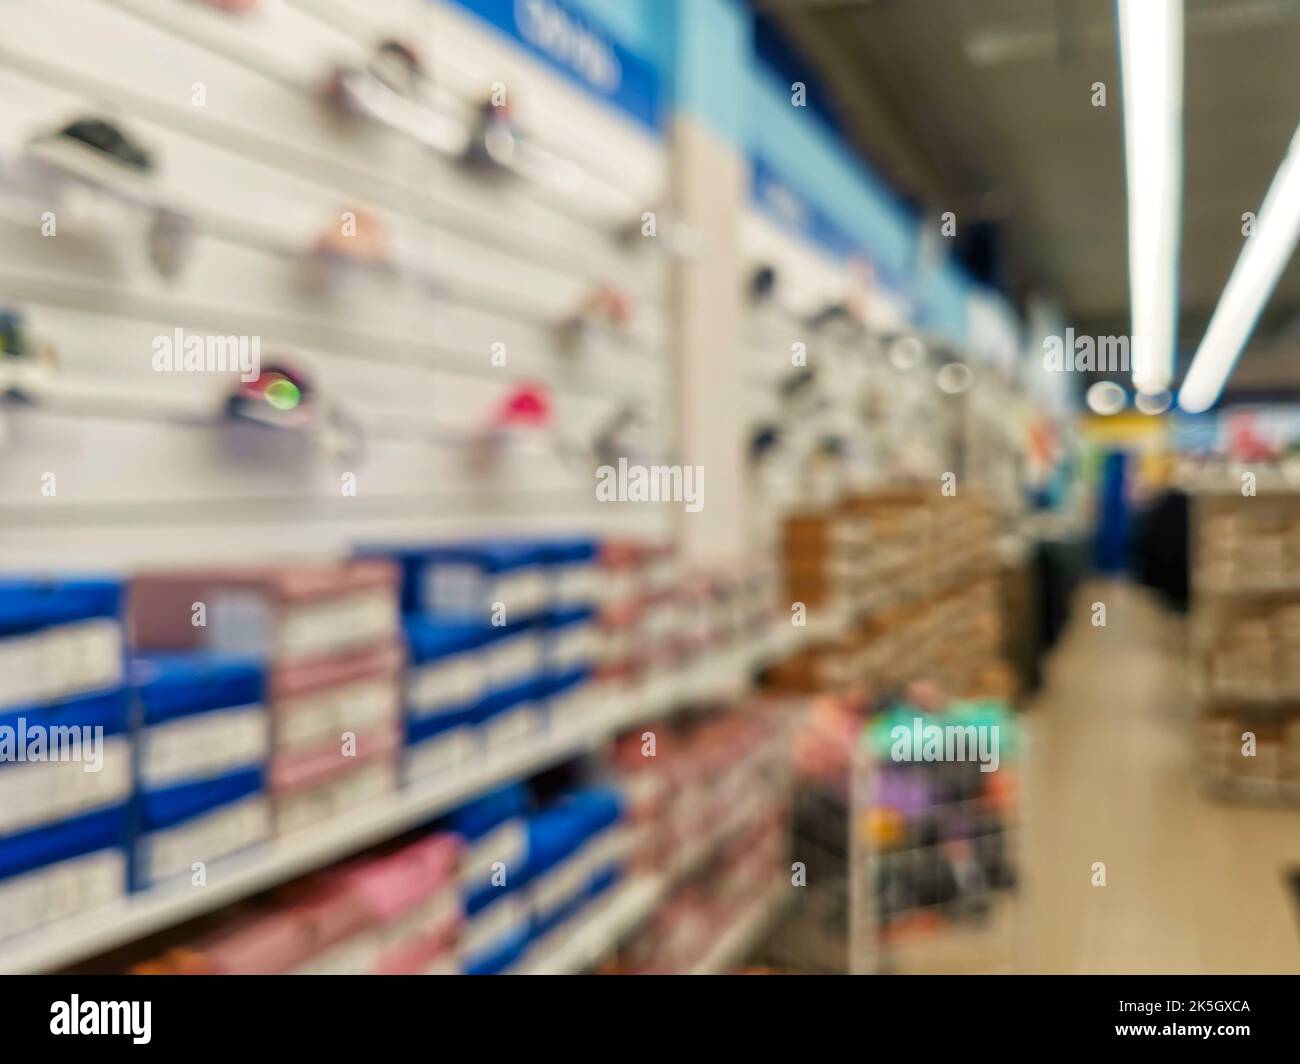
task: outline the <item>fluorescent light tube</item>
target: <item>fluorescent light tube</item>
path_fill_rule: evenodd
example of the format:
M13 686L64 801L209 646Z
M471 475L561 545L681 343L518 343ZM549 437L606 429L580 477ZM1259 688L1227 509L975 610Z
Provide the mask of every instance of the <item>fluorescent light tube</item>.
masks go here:
M1128 193L1128 259L1133 345L1142 356L1134 360L1133 381L1141 391L1159 391L1168 386L1173 374L1177 307L1177 263L1182 183L1183 0L1118 0L1117 7L1124 113L1125 150Z
M1300 236L1300 131L1298 127L1255 220L1254 232L1247 239L1222 294L1178 396L1181 409L1194 413L1208 410L1218 398L1280 276L1289 261Z

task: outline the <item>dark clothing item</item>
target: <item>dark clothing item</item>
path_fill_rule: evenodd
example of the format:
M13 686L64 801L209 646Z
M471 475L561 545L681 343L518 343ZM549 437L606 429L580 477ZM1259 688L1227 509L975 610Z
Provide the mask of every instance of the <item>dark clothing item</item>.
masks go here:
M1187 611L1189 599L1189 499L1185 493L1172 489L1163 495L1140 517L1134 539L1133 562L1134 572L1140 582L1158 591L1171 607L1180 612Z

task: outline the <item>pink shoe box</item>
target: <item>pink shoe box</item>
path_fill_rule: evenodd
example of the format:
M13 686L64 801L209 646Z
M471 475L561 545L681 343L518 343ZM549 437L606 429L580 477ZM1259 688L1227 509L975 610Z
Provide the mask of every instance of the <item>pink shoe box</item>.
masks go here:
M338 745L344 732L359 734L397 725L402 717L402 682L404 654L398 643L384 643L328 658L294 662L273 669L269 683L273 725L273 747L276 753Z
M455 923L424 933L401 943L384 953L371 970L372 975L458 975L462 964L461 947L462 925Z
M601 676L620 683L635 683L643 674L649 662L648 648L649 640L647 601L642 599L627 599L602 607L597 623L598 639L597 668Z
M398 571L382 559L356 561L163 571L138 575L132 581L129 616L136 647L147 650L175 650L208 649L256 656L278 662L332 655L379 643L395 642L399 635ZM203 625L195 624L200 603Z
M272 760L269 781L272 794L276 834L284 834L303 829L351 809L358 805L395 790L398 784L398 750L401 739L400 726L389 724L355 736L355 757L345 754L341 740L316 749L277 754Z
M368 915L356 899L338 891L323 888L314 882L299 899L281 907L248 915L202 939L186 952L197 956L199 963L195 969L212 974L253 975L283 974L301 970L315 958L364 929Z
M337 940L333 950L316 958L304 971L315 974L417 973L432 964L437 953L458 937L464 919L459 884L461 841L457 836L438 833L392 851L356 861L322 877L322 891L328 896L346 900L347 911L360 913L351 935Z

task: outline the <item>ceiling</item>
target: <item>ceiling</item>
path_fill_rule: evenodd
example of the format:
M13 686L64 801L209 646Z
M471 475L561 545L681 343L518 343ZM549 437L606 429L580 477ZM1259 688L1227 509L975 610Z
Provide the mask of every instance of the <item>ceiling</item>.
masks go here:
M1107 334L1129 331L1121 90L1112 0L753 0L754 6L773 16L797 52L815 69L845 132L886 179L936 218L943 211L996 225L1003 251L1005 285L1017 299L1039 291L1056 297L1075 330ZM1185 367L1242 247L1242 212L1256 211L1300 119L1300 0L1185 0L1185 179L1182 234L1180 346ZM1300 349L1300 260L1297 255L1274 293L1251 351L1256 360ZM1106 107L1092 106L1095 82L1106 86Z

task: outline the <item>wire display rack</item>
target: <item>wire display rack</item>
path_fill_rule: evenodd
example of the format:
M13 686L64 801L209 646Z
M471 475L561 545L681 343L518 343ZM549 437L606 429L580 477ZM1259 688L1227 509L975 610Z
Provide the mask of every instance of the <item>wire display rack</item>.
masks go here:
M1009 973L1019 968L1021 924L1019 889L1022 877L1022 740L1016 716L999 703L955 703L935 714L896 704L869 723L856 750L852 773L849 842L849 966L852 973L942 974ZM996 735L998 764L971 756L951 759L958 740L937 747L948 758L912 760L903 733L926 734L933 727L946 739L949 729L961 729L961 742L979 743Z

